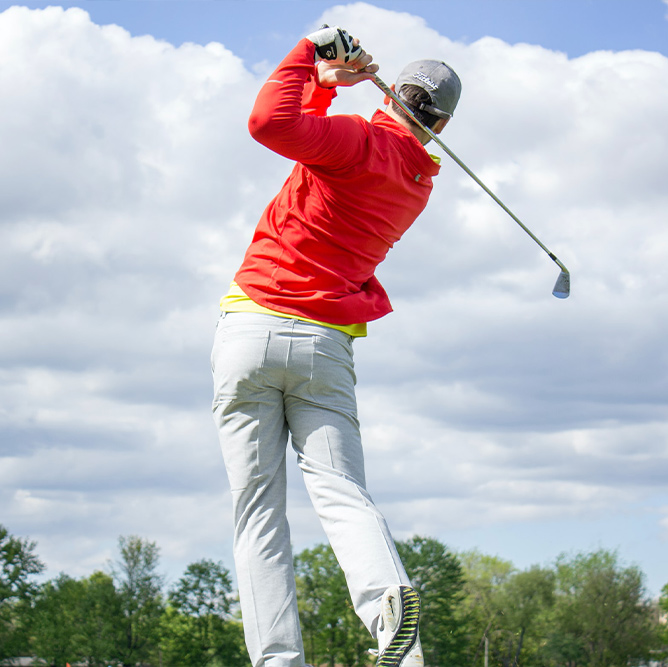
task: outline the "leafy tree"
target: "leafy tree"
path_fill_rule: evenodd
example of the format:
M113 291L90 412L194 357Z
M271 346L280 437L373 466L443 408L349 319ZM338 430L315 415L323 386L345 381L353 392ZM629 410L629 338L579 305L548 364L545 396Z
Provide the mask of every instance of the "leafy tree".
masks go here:
M214 615L224 618L230 613L232 586L229 571L223 567L222 563L204 559L191 564L187 567L186 572L169 594L169 602L183 613L198 618L205 618L210 615Z
M668 658L668 583L663 588L657 607L657 643L656 656L665 662Z
M28 540L13 537L5 527L0 524L0 661L26 652L27 644L26 627L27 603L38 589L31 579L44 570L44 565L35 554L36 543Z
M122 644L124 618L121 606L121 600L110 576L101 572L96 572L87 579L76 580L64 574L43 584L36 598L31 617L32 641L30 651L52 665L62 665L76 661L85 663L91 667L104 667L117 659L117 646Z
M170 604L162 620L162 651L164 660L172 667L223 664L227 667L234 667L248 664L248 658L243 641L243 632L240 624L229 619L232 599L232 587L229 573L220 562L201 560L188 566L184 575L170 592L168 598Z
M60 574L56 579L48 581L42 585L36 598L32 618L32 648L34 653L53 667L64 667L67 663L78 661L82 656L82 646L84 642L80 624L81 617L79 612L83 595L83 584L64 574Z
M469 656L466 662L472 665L481 665L485 640L489 641L493 654L503 641L504 631L502 625L504 606L500 596L504 586L516 571L512 563L493 556L483 555L477 549L458 554L464 571L464 598L459 609L460 617L469 629Z
M556 564L556 598L553 634L549 637L547 652L553 664L571 667L622 667L648 659L655 640L651 603L645 592L643 575L637 567L621 567L616 553L602 550L589 554L580 554L570 558L561 555Z
M295 568L299 598L300 618L303 632L307 662L320 665L324 663L333 667L337 664L347 667L357 667L369 664L367 651L370 647L370 635L354 611L343 573L330 546L322 544L310 550L306 549L295 557Z
M542 639L548 630L549 615L554 603L555 575L553 571L535 566L525 571L515 573L502 585L496 602L503 611L503 615L499 616L499 625L506 633L496 648L504 667L509 667L521 664L527 664L527 659L520 663L520 657L523 649L531 656L539 651Z
M160 618L163 611L162 591L163 577L157 573L159 558L159 550L155 543L144 540L136 536L119 537L120 558L112 567L113 577L119 594L123 617L122 626L122 635L117 646L119 659L124 665L129 667L148 660L159 643Z
M91 667L105 667L116 658L117 652L116 648L123 636L124 618L121 597L114 585L112 577L105 573L97 571L88 578L81 581L82 591L79 608L80 620L80 631L82 642L80 651L81 661Z
M420 634L426 665L440 665L461 664L465 659L468 641L466 634L466 624L457 612L464 595L464 574L458 558L448 550L446 546L432 538L414 537L407 541L396 543L399 553L413 585L420 595L422 609L420 627Z
M116 658L117 652L116 648L123 636L122 632L124 619L121 608L121 601L110 576L97 571L87 579L76 580L64 574L43 584L35 600L31 616L31 628L32 632L31 653L56 666L74 662L83 662L92 667L105 667Z
M161 654L165 664L171 667L187 667L191 665L206 665L210 662L205 650L197 640L198 629L194 618L180 613L173 607L167 606L161 618L160 629L161 634L160 647Z

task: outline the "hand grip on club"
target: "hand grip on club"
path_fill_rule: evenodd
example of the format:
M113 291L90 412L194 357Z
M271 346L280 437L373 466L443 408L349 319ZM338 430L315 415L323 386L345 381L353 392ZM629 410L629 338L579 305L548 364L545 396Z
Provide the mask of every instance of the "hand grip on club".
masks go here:
M385 82L375 75L373 81L380 90L389 97L424 131L428 134L431 139L445 151L447 155L455 161L490 197L535 241L560 268L561 272L556 282L553 293L557 298L567 298L570 293L570 274L567 268L521 221L449 148L443 143L435 133L416 118L413 112Z

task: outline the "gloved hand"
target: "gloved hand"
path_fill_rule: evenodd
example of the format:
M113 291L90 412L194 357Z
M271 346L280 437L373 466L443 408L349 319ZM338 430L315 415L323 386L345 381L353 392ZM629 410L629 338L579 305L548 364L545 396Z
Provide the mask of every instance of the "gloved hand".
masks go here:
M316 62L320 60L325 60L333 64L347 65L355 61L363 52L361 46L353 44L353 38L344 30L338 27L331 28L326 25L324 25L319 29L306 37L316 45Z

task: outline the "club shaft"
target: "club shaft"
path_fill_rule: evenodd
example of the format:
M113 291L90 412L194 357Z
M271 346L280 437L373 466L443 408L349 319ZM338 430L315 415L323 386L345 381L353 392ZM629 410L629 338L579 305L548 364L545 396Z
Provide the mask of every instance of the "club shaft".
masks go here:
M565 266L522 222L471 170L456 154L443 143L435 133L416 118L413 112L399 97L393 90L376 75L373 80L376 86L396 103L403 111L409 115L412 119L422 130L426 132L433 141L442 148L447 155L451 158L485 191L518 225L530 236L565 273L569 272Z

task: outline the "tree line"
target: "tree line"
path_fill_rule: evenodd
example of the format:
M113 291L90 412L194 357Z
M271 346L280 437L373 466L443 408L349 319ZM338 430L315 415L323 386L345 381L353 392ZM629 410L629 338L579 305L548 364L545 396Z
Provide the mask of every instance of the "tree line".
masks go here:
M396 543L409 575L422 600L421 636L427 667L626 667L632 665L668 665L668 583L659 600L651 600L644 586L644 575L637 567L621 564L616 553L605 550L561 556L550 566L519 570L510 562L475 551L454 553L434 538L418 537ZM38 558L34 541L14 537L0 524L0 665L11 665L11 658L30 655L54 667L83 664L93 667L247 667L250 663L244 644L241 621L229 571L219 562L204 559L190 564L177 582L168 587L159 571L159 547L137 536L119 537L117 561L85 578L75 579L65 574L37 583L45 565ZM375 644L353 611L343 574L330 547L323 544L296 554L295 567L307 663L321 667L368 667L374 663L367 650Z

